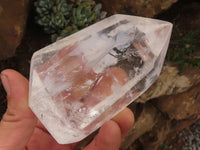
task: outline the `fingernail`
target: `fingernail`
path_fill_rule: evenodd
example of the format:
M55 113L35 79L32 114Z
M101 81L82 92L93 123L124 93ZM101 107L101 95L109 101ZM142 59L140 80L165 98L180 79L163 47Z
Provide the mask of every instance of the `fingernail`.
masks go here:
M8 81L8 77L6 75L2 74L0 74L1 80L3 84L5 90L7 94L7 96L10 95L10 86Z

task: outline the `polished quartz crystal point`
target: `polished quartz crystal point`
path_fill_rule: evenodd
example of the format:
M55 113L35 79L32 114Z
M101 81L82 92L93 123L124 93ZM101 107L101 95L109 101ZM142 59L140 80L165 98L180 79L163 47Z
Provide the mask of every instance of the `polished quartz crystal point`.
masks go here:
M45 127L58 143L63 144L73 143L81 140L100 127L106 121L110 119L148 89L153 83L159 75L164 61L171 34L172 24L167 22L153 19L124 15L114 15L82 30L74 34L48 46L34 53L31 62L29 103L30 107Z

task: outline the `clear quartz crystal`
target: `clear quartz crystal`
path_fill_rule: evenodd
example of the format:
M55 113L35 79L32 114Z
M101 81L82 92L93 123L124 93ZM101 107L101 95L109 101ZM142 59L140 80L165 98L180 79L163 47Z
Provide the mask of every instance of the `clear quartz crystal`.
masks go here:
M110 119L148 89L153 83L159 75L164 61L171 34L172 24L168 22L153 19L124 15L114 15L82 30L74 34L48 46L34 53L31 62L30 82L29 103L30 107L42 123L59 144L64 144L73 143L81 140L100 127L106 121Z

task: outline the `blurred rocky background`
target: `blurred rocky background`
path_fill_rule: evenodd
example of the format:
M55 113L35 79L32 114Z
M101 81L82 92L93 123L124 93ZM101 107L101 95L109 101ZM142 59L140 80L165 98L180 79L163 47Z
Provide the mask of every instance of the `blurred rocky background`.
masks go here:
M51 43L53 38L54 41L63 37L69 34L69 29L74 29L79 30L92 23L99 20L105 16L104 12L107 12L107 16L118 13L134 15L154 18L168 21L173 23L174 27L170 44L164 67L160 76L149 90L133 103L129 106L133 111L135 115L135 123L131 130L121 145L121 150L196 150L200 150L200 71L200 4L199 0L113 0L97 0L95 5L92 0L85 1L88 2L80 5L86 5L90 7L83 11L88 13L79 16L71 15L77 17L80 21L84 18L92 18L83 25L76 21L67 28L60 29L60 24L54 27L59 28L59 32L48 34L44 32L45 22L44 18L42 24L35 23L35 18L38 14L33 4L38 0L20 0L16 1L8 0L4 0L0 2L0 71L7 68L12 68L20 72L28 78L29 72L30 60L33 52ZM0 119L6 109L6 95L1 84L0 87ZM92 135L81 142L77 149L80 149L86 145L94 135ZM95 7L97 3L102 3L102 9L100 5ZM63 4L61 8L67 7L69 12L69 7ZM46 0L47 3L52 0ZM46 8L51 7L49 4ZM79 5L77 4L77 10ZM60 2L63 1L55 0Z

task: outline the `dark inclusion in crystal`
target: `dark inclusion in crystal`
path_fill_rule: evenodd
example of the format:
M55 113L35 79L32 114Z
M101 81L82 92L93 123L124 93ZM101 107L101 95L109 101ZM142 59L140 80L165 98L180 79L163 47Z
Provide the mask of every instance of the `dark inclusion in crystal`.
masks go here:
M120 51L116 48L112 49L118 54L114 57L117 57L118 59L118 63L115 65L117 66L124 69L126 71L129 76L130 77L134 77L138 72L139 74L139 70L136 69L138 68L142 68L142 67L144 63L144 62L138 52L135 47L131 44L130 46L126 48L122 51Z
M145 33L142 32L137 29L136 30L134 34L134 38L132 42L126 44L130 46L128 46L122 49L116 48L118 47L113 48L113 52L114 50L116 54L114 56L111 52L110 55L111 55L117 58L118 58L118 63L114 65L116 66L124 69L130 78L133 78L140 73L141 69L143 68L144 62L144 61L141 56L141 53L139 53L140 50L136 49L136 47L134 47L134 44L138 44L145 49L141 50L147 50L144 52L151 58L155 57L154 56L153 54L146 44L144 40L145 38ZM147 78L146 77L143 79L133 87L131 91L134 92L136 92L144 90Z

